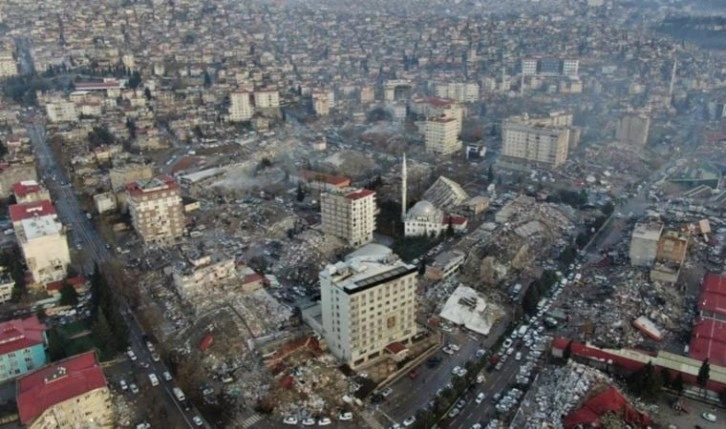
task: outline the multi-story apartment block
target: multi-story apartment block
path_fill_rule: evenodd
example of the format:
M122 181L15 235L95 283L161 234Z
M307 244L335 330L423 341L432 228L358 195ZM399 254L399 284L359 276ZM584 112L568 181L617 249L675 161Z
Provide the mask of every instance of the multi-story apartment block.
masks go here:
M7 267L0 266L0 304L7 302L12 298L12 292L15 285L15 282L10 273Z
M50 194L47 188L41 185L36 180L28 180L14 183L12 187L13 194L15 197L17 203L28 203L46 200L50 200Z
M437 97L451 99L461 103L475 102L479 100L479 95L480 89L479 84L475 83L443 83L435 85L435 92Z
M663 229L663 224L656 222L645 222L636 224L632 233L629 251L631 266L651 267L655 261L658 251L659 242Z
M539 123L530 121L525 117L516 117L505 120L502 126L503 156L513 161L530 162L550 168L557 168L567 160L570 138L570 128L557 126L549 126Z
M627 115L620 119L617 124L615 138L620 141L629 143L637 147L642 147L646 145L648 139L650 123L650 118L644 115Z
M523 59L521 63L522 73L524 75L536 75L537 73L538 64L538 60L536 59Z
M28 372L41 367L47 363L46 349L47 341L45 333L46 327L34 316L24 319L16 319L0 323L0 382L14 379Z
M260 109L270 109L279 108L280 105L279 100L279 92L276 90L259 90L254 92L254 104L255 108Z
M327 192L321 194L321 206L322 228L325 233L344 239L352 246L356 247L372 241L376 223L377 208L376 201L376 195L374 191L363 189L344 188L336 190L331 189Z
M17 380L16 398L20 423L29 429L72 428L112 428L115 424L110 390L101 366L98 362L94 351L89 351L48 365Z
M184 211L179 185L169 176L161 176L147 180L139 180L126 185L128 196L128 206L134 228L145 243L150 244L164 245L172 243L183 235L185 226Z
M78 121L78 113L75 104L69 101L57 101L53 102L46 103L46 111L49 121L53 123L70 122L74 122Z
M19 243L28 268L32 275L35 282L44 284L65 278L70 261L70 254L65 229L58 219L55 209L50 201L45 200L35 202L11 205L9 209L12 222Z
M181 263L175 267L172 273L173 281L176 288L182 296L189 296L199 292L204 293L210 287L223 284L235 278L236 272L235 261L231 258L222 258L213 262L211 256L205 256L200 258L189 259L188 263Z
M321 116L325 116L329 115L331 106L328 93L326 92L315 92L312 94L313 108L316 115Z
M239 122L248 121L254 116L254 108L252 99L252 93L245 91L238 91L230 94L230 101L229 120L233 122Z
M577 77L579 70L579 60L575 59L543 58L526 58L521 60L521 69L523 75L538 76L562 76Z
M562 75L574 77L579 75L579 60L573 59L564 59L562 63Z
M372 252L365 248L361 256L350 255L345 261L326 267L320 274L322 323L325 340L330 351L340 360L355 368L367 362L390 356L397 360L401 359L407 351L405 344L410 342L417 332L415 321L416 311L417 268L400 261L390 250ZM373 245L374 250L381 247Z
M10 51L0 52L0 78L5 78L14 76L18 75L18 70L17 63L15 59Z
M427 152L442 155L449 155L462 149L462 144L458 137L460 129L460 123L456 118L450 117L440 117L427 120L425 124L425 148Z
M373 87L369 86L365 86L361 88L360 95L360 102L363 104L368 104L372 103L375 99L375 91Z

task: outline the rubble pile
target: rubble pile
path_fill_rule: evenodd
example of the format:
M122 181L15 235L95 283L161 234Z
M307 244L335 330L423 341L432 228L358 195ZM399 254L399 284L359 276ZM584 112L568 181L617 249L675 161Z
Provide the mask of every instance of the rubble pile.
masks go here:
M292 243L285 248L279 258L272 267L272 271L282 278L287 279L296 279L301 274L298 267L310 267L314 268L315 274L326 264L330 262L336 253L345 247L344 243L336 237L328 236L317 230L309 229L297 236L296 242Z
M603 384L610 384L611 380L604 373L573 361L569 361L565 366L547 367L541 374L522 401L520 412L512 423L512 427L531 428L551 427L562 428L562 416L569 414L593 388Z
M278 330L280 326L292 316L291 310L269 295L267 291L262 288L248 295L240 296L239 293L230 293L226 298L231 304L238 314L243 318L248 329L253 337L258 337Z

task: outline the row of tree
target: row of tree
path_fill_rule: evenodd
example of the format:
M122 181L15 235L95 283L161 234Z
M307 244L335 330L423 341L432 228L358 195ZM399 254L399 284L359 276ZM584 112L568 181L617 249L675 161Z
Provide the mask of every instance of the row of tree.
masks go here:
M558 281L558 276L553 270L545 270L541 276L541 277L532 282L524 293L522 304L523 310L528 314L533 314L537 312L537 305L540 301Z
M90 280L91 284L91 334L95 344L99 348L101 360L109 360L119 353L125 350L128 345L128 327L121 315L119 303L113 294L104 275L100 271L99 267L95 266Z

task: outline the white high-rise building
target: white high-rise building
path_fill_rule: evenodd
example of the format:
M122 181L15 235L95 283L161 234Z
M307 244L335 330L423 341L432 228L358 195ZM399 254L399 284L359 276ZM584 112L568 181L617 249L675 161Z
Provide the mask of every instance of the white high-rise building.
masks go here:
M331 105L329 98L329 94L326 92L314 92L312 96L313 106L316 115L321 116L325 116L329 115L330 111Z
M18 67L17 62L10 51L5 51L0 53L0 78L10 77L18 75Z
M544 166L555 168L563 164L567 159L569 149L571 129L564 125L554 125L565 120L568 115L558 115L553 118L545 118L529 120L526 116L509 118L502 123L502 139L503 143L502 156L517 161L532 162Z
M29 271L32 275L35 282L45 284L55 281L63 280L66 276L71 260L65 229L58 219L55 209L49 200L11 205L9 209L14 229Z
M579 60L573 59L564 59L562 63L562 75L569 76L573 77L578 76L579 68Z
M59 101L46 104L46 111L49 121L53 123L68 122L74 122L78 120L78 113L75 104L70 101Z
M462 144L458 137L460 130L460 123L455 117L441 117L427 120L425 124L425 148L427 152L443 155L449 155L461 149Z
M249 121L254 115L254 108L251 100L252 94L247 91L240 91L230 94L230 104L229 119L233 122Z
M332 190L321 194L321 209L322 227L324 232L347 241L352 246L357 247L372 241L376 223L376 216L378 211L376 203L376 192L366 189L345 188L340 190Z
M479 96L480 88L478 83L463 83L459 82L457 83L448 83L436 84L435 88L436 96L441 98L450 99L463 103L475 102L479 100Z
M403 263L386 247L378 245L369 245L348 256L345 261L326 267L320 274L322 322L325 340L330 351L338 358L353 368L389 356L398 361L404 358L408 350L406 346L417 333L415 320L416 312L417 267Z
M276 90L259 90L254 93L255 108L262 109L266 109L279 108L279 92Z

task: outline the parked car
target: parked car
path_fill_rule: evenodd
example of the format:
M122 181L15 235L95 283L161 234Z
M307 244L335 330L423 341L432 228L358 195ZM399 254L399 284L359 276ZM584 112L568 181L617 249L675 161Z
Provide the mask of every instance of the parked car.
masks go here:
M134 350L129 349L128 351L127 349L127 354L131 361L136 361L137 359L137 357L133 351Z
M119 387L120 387L122 391L124 391L128 390L128 386L125 380L124 381L123 379L119 381Z
M458 408L454 408L448 413L448 417L451 418L453 418L457 416L460 412L460 409Z
M338 420L343 421L349 421L353 419L353 415L351 412L347 411L341 411L338 416Z
M710 422L716 422L717 420L717 418L715 414L707 412L702 413L702 418Z
M476 404L481 404L484 400L486 398L486 394L483 392L482 392L478 394L475 400Z
M502 347L505 349L507 349L512 346L513 342L511 338L507 338L503 343Z
M130 385L130 389L133 394L138 394L140 390L139 390L138 386L134 383L131 383Z
M193 423L198 427L204 426L203 425L203 421L201 417L199 416L194 416L192 419Z
M414 424L416 420L415 416L410 416L403 421L403 425L404 427L408 427Z
M285 424L292 425L296 425L298 424L298 420L296 417L292 416L288 416L284 418L283 423Z
M326 417L321 417L323 418L318 419L318 426L326 426L331 424L332 422L330 418Z
M393 393L393 389L390 387L386 387L380 392L383 397L386 398L392 394Z
M312 426L316 424L316 422L314 418L310 417L303 419L302 424L305 426Z
M164 371L162 374L162 378L166 381L170 381L172 380L172 376L169 371Z

